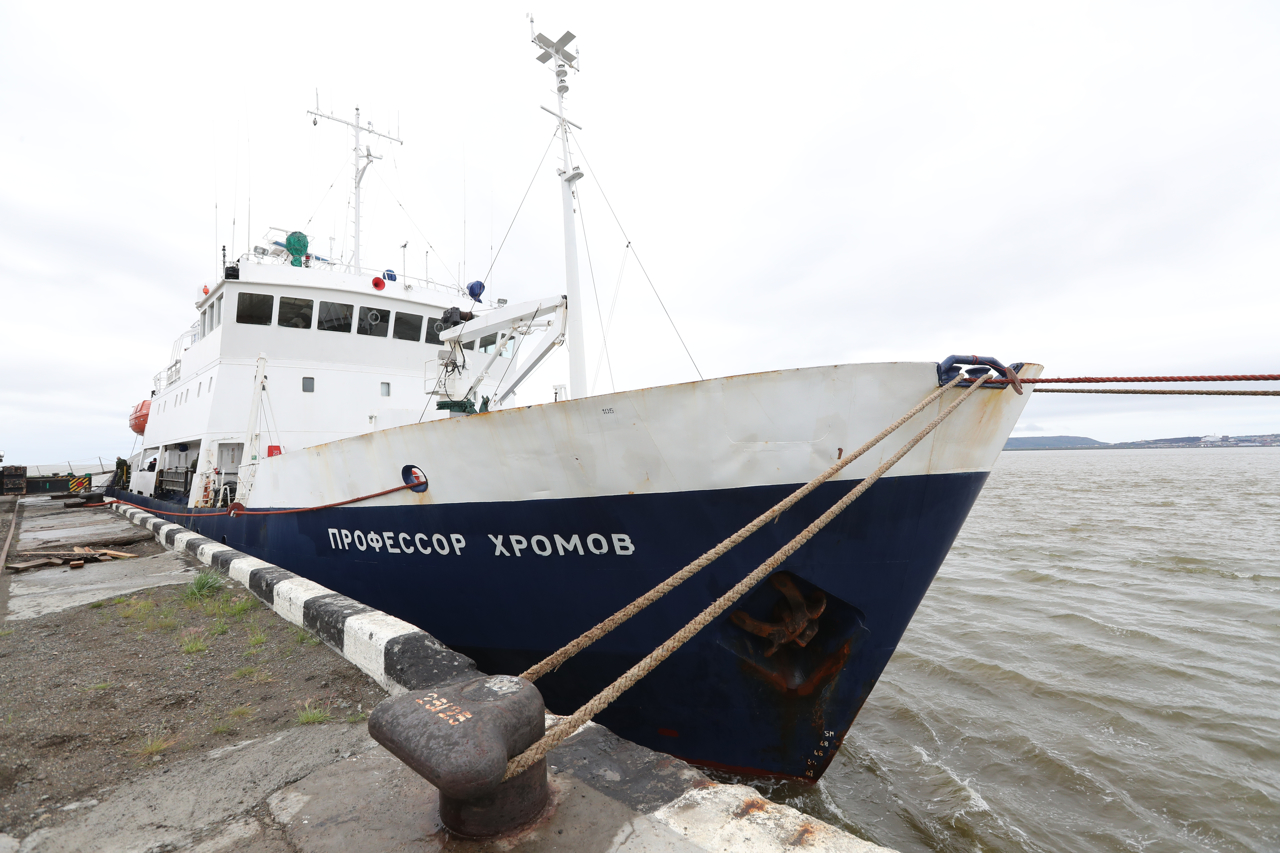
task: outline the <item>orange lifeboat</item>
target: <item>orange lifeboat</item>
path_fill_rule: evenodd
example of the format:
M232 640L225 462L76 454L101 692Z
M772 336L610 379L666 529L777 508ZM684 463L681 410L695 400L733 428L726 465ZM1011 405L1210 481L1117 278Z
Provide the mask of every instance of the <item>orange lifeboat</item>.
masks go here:
M147 424L152 401L147 399L135 406L129 417L129 427L138 435L143 435Z

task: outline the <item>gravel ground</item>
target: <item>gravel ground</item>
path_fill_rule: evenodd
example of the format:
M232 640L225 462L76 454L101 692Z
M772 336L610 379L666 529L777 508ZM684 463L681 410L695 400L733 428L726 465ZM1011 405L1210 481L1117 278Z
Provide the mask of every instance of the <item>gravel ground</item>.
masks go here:
M31 620L0 624L0 832L21 838L38 828L57 826L88 801L101 799L111 788L186 754L226 746L298 725L319 724L359 725L385 694L375 683L308 633L277 618L243 587L223 579L227 586L203 599L193 599L185 586L161 587ZM165 550L152 540L119 549L143 555Z

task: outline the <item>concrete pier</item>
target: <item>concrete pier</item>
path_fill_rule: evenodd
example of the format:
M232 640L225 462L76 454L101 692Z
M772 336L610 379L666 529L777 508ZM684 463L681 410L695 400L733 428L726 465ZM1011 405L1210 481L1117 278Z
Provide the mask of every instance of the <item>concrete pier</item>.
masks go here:
M879 853L886 850L784 806L766 801L751 787L718 784L683 762L620 739L601 726L590 723L554 750L548 758L550 802L541 816L512 835L480 842L457 837L439 825L439 791L371 739L364 723L293 727L171 760L113 787L107 786L59 807L60 822L18 838L0 834L0 852L189 850L203 852L507 850L512 851L779 851L801 849ZM311 632L393 695L475 671L473 665L420 630L137 509L61 511L60 505L32 501L23 508L33 536L56 536L59 543L145 532L171 551L73 570L51 568L0 579L0 604L8 597L4 628L39 618L44 624L75 608L148 586L186 582L204 565L219 568L251 590L281 618Z

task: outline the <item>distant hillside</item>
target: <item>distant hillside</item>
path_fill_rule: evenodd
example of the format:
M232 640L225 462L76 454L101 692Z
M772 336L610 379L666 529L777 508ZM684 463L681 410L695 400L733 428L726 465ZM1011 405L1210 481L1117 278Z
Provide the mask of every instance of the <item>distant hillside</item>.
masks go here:
M1104 447L1108 444L1091 438L1076 436L1027 436L1025 437L1012 437L1007 440L1004 450L1061 449L1065 448Z

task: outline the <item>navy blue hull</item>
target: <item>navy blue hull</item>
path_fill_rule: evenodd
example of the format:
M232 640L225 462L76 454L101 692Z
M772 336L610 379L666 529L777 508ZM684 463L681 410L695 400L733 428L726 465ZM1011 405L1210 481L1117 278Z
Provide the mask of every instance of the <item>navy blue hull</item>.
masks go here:
M713 491L498 503L339 508L279 515L176 518L179 523L421 627L492 673L518 673L651 588L794 490L789 485ZM884 478L784 564L782 576L808 601L826 605L807 643L787 642L770 652L772 642L743 628L739 610L761 623L784 621L789 612L784 582L763 582L597 718L621 736L693 762L758 774L818 779L882 672L987 478L985 473ZM550 710L568 714L686 624L852 488L852 482L826 483L782 516L599 643L538 683ZM120 497L162 515L191 509L122 492Z

